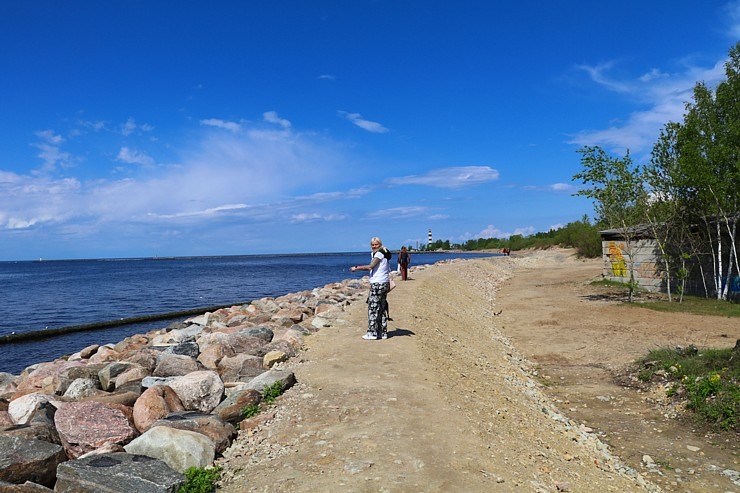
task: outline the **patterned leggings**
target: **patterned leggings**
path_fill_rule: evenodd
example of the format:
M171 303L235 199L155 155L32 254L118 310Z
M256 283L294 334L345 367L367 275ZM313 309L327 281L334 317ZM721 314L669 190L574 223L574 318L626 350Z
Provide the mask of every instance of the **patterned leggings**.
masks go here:
M371 283L368 299L368 335L377 338L387 335L387 315L388 311L387 294L389 290L388 284L384 283Z

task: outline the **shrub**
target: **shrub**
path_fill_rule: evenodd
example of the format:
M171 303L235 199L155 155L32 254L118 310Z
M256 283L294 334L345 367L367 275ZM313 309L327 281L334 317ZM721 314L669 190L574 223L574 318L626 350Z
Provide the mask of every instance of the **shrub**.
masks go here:
M179 489L177 493L210 493L214 492L216 488L215 483L220 479L222 467L204 468L189 467L185 472L186 480L186 484Z

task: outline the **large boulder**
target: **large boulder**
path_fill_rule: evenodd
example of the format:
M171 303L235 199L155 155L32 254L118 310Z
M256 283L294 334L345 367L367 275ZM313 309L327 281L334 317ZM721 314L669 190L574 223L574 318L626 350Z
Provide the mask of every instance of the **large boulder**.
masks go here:
M9 400L15 392L17 388L17 382L19 381L19 377L5 372L0 372L0 399L4 399Z
M63 361L41 363L28 368L22 373L18 382L16 391L13 397L14 399L27 394L37 392L43 392L49 394L54 394L56 389L55 387L56 375L63 372L67 369L73 367L84 366L84 362L76 361L71 362Z
M71 400L78 400L82 398L106 393L100 388L100 383L98 379L86 378L77 378L69 385L64 393L64 397Z
M39 392L35 392L24 395L13 400L9 404L8 411L14 423L19 424L26 424L31 418L36 409L39 404L57 400L56 396L47 393Z
M255 355L243 354L244 353L229 357L224 357L218 362L217 370L224 382L245 382L250 380L265 371L263 367L263 358Z
M64 395L71 384L77 380L81 379L98 381L97 385L99 388L98 374L106 365L101 363L93 364L82 362L83 364L66 368L56 373L53 378L54 386L54 393L58 395Z
M90 456L61 464L57 471L57 480L54 492L60 493L127 493L131 492L144 493L173 493L179 490L186 482L184 475L174 470L161 461L150 457L119 452Z
M211 439L215 447L216 453L220 453L230 446L232 440L236 434L236 430L233 425L223 420L218 416L214 414L207 414L194 411L181 411L171 413L164 418L154 422L150 427L160 426L164 426L201 433Z
M152 374L153 376L164 377L185 375L192 372L206 369L203 365L193 358L189 356L170 353L162 353L157 360L157 365Z
M223 382L217 373L213 371L197 371L183 376L173 377L168 380L168 384L176 393L186 410L194 410L209 413L219 404L224 394L224 386Z
M260 403L262 399L262 395L258 390L252 389L247 389L230 393L225 400L220 403L212 412L223 420L235 424L243 418L242 413L243 409L251 405L255 405Z
M137 400L133 407L133 417L136 428L142 433L148 430L154 422L165 417L172 412L183 411L186 409L173 389L166 385L156 385L145 390Z
M197 343L193 341L188 340L181 342L149 346L155 350L160 351L165 354L171 354L188 356L196 359L200 351Z
M16 437L0 436L0 463L0 480L18 484L28 481L50 487L54 486L57 466L67 459L64 451L61 446L43 441Z
M54 419L59 435L68 457L75 458L109 443L119 444L123 445L133 439L138 433L124 411L111 405L88 401L89 402L72 402L62 403L56 413Z
M294 385L296 381L294 373L289 370L270 369L253 379L244 386L240 386L240 390L253 389L263 394L265 387L270 387L276 383L280 382L283 390L287 390Z
M124 446L126 453L144 455L162 460L170 467L177 471L182 472L191 467L203 468L211 464L215 457L215 446L209 438L200 433L161 426L151 428L145 433Z
M56 444L61 444L60 438L56 429L54 422L56 407L50 402L40 401L37 405L26 424L7 426L2 426L2 430L1 434L6 436L23 437L21 438L40 440Z
M104 366L98 373L98 378L101 388L106 391L110 391L114 389L114 379L118 376L132 367L134 363L126 362L113 362Z
M131 383L139 382L151 374L151 370L149 368L136 364L135 364L114 378L114 388L118 389Z

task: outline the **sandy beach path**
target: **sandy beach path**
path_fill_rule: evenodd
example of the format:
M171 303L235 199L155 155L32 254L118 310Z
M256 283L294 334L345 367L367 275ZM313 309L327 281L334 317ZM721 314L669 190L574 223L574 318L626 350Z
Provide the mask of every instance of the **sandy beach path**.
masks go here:
M220 463L226 470L220 492L451 492L530 491L535 492L658 491L611 455L604 444L579 424L560 413L532 374L533 368L501 331L502 322L514 324L513 311L520 310L525 317L528 306L499 308L495 296L500 287L518 268L531 273L541 259L503 258L455 262L415 271L389 295L392 319L388 341L362 341L366 323L366 304L359 302L349 306L343 323L308 336L306 351L289 363L300 382L279 399L273 420L254 431L243 431Z

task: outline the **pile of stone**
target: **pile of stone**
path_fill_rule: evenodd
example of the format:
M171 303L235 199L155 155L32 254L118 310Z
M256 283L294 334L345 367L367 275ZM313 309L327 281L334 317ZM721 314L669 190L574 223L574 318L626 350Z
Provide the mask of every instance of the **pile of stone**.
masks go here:
M73 492L175 492L185 483L184 471L190 467L209 467L232 442L239 427L244 428L242 409L260 403L265 389L279 382L285 390L295 383L295 375L281 364L298 353L303 344L303 338L318 329L339 323L347 305L366 296L367 281L348 280L316 289L275 298L267 298L205 314L148 334L132 336L114 345L92 345L64 359L31 365L18 376L0 372L0 491L42 491Z

